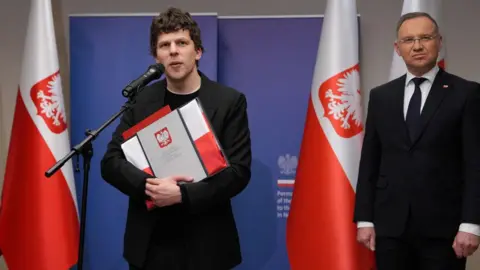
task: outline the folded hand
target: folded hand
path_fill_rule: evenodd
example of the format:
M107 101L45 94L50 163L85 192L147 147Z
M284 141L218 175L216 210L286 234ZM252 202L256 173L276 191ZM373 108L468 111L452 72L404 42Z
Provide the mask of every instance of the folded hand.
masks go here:
M456 236L455 238L452 246L458 258L467 257L473 254L477 249L479 245L479 236L465 232L459 231Z
M161 179L155 178L147 178L146 189L145 193L149 196L154 204L158 207L169 206L178 203L182 201L180 189L177 182L188 182L194 180L190 177L180 176L172 176Z

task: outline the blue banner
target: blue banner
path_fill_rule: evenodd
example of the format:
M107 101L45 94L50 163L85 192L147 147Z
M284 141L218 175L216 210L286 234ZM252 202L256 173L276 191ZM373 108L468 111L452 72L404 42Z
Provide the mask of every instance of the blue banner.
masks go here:
M243 262L236 270L275 270L290 269L285 244L285 230L296 166L301 141L323 17L319 16L291 17L217 17L213 15L195 15L194 19L199 23L206 52L200 62L200 69L211 78L245 93L247 98L253 151L252 178L246 190L234 199L234 212L240 234ZM96 128L117 111L126 100L121 95L121 89L144 72L153 61L149 53L149 30L152 16L135 16L71 17L70 22L72 143L76 144L83 140L85 129ZM127 265L122 257L124 230L128 198L102 180L100 174L100 161L117 121L104 131L95 141L88 193L88 207L84 269L127 269ZM75 173L79 204L81 199L82 173Z
M252 179L246 190L234 199L234 209L240 233L244 262L236 269L247 270L259 269L277 270L290 269L287 256L285 239L286 219L288 215L297 159L300 148L315 62L322 23L322 17L290 17L242 18L228 17L219 19L219 81L246 93L252 140L253 163L252 168Z

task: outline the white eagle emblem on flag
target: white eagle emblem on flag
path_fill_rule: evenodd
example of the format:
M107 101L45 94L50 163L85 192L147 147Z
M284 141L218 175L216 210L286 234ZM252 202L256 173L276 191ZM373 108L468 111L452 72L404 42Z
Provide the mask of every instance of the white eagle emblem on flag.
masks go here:
M360 84L359 66L358 64L353 67L332 77L324 82L320 87L319 96L325 111L325 116L329 119L338 135L347 138L355 136L363 130L363 125L362 121Z
M58 134L64 131L67 127L65 111L63 101L63 97L60 74L57 72L40 81L33 86L30 93L33 102L37 109L37 114L41 116L51 131Z

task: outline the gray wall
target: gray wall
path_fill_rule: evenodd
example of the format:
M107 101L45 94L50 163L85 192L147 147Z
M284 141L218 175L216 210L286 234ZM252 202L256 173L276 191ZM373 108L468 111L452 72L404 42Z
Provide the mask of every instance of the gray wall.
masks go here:
M205 0L201 1L191 0L88 0L52 0L57 31L57 40L59 44L60 60L65 91L64 98L69 101L68 50L68 14L91 13L156 13L171 5L186 9L192 12L216 12L220 15L278 15L323 14L327 0ZM0 0L0 49L0 184L3 183L3 174L7 152L21 62L23 45L30 2L29 0ZM393 50L394 28L402 7L402 0L357 0L358 12L361 16L360 22L361 46L361 81L365 98L370 88L387 81ZM442 33L445 37L447 49L447 70L471 80L480 81L480 70L477 66L480 62L480 37L478 30L480 23L480 0L443 0L444 16ZM480 269L480 251L469 262L469 269ZM65 105L69 114L69 104Z

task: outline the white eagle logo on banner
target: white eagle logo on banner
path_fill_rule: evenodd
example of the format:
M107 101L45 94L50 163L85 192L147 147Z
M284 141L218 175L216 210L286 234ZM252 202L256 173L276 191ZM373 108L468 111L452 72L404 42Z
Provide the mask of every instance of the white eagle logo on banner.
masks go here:
M298 163L298 160L296 156L292 156L289 154L285 154L287 155L282 155L278 157L277 163L280 169L280 173L283 174L288 175L295 174Z

